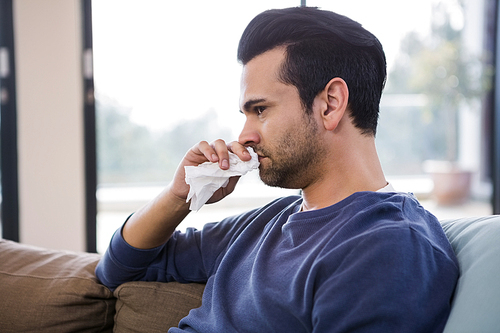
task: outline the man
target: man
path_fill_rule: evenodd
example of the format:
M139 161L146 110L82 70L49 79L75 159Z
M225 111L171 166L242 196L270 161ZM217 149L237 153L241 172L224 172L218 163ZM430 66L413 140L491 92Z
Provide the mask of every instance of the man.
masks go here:
M422 208L412 195L393 192L385 179L377 156L374 140L378 116L378 107L386 76L385 56L378 40L356 22L334 13L311 8L291 8L264 12L256 17L245 30L239 44L238 57L243 65L240 106L247 120L237 142L200 142L187 152L169 186L153 201L131 216L113 238L108 250L96 269L97 278L112 289L129 280L197 282L206 282L202 306L194 310L170 331L225 332L438 332L444 329L458 273L458 265L451 248L436 218ZM267 185L301 189L302 195L279 199L263 207L206 226L200 231L189 229L184 234L174 230L189 212L184 167L195 166L208 161L218 163L221 169L229 169L228 156L230 150L245 162L251 158L245 147L252 147L259 156L261 178ZM214 194L208 202L216 202L232 192L238 180L236 176Z

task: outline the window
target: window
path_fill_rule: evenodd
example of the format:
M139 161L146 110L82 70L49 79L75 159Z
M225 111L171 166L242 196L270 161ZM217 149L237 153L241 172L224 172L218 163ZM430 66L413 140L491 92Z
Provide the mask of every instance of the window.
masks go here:
M92 2L93 20L94 77L96 96L98 179L97 248L100 253L107 247L111 235L130 213L158 194L173 174L178 163L189 148L200 140L223 138L230 141L236 139L245 119L238 111L240 67L236 59L238 40L248 22L261 11L274 7L287 7L299 5L298 1L220 1L216 2L194 1L187 7L185 2L102 0ZM217 204L204 207L186 218L185 224L197 226L195 221L214 221L247 208L256 207L282 194L284 190L266 188L264 192L257 175L253 173L244 177L231 197Z
M485 151L481 146L485 108L482 104L482 98L491 86L492 70L483 62L488 55L484 50L485 1L431 0L402 2L393 0L336 2L317 0L311 0L306 4L339 12L357 20L378 37L385 49L388 65L388 79L381 103L377 147L386 175L398 190L414 192L426 207L440 217L488 214L492 212L489 201L491 194L491 182L485 170L488 163ZM452 189L450 194L445 188ZM462 190L463 196L458 195Z
M113 231L120 226L129 214L159 193L169 180L184 153L199 140L227 139L235 140L245 120L238 112L240 66L236 60L236 50L239 38L247 23L258 13L268 8L298 6L301 1L193 1L187 9L185 2L102 0L92 2L93 28L94 73L96 98L98 182L97 249L104 252ZM387 177L399 190L415 192L425 205L439 217L489 214L490 183L483 171L481 151L481 95L487 87L478 79L487 77L487 71L482 65L483 1L464 1L467 11L456 0L438 1L357 0L340 2L309 0L306 5L332 10L357 20L380 39L385 49L388 62L389 80L382 100L377 145ZM199 212L191 214L181 226L200 226L200 222L215 221L248 208L259 206L273 198L291 192L267 187L263 189L256 172L243 177L234 194L217 204L203 207ZM469 201L459 209L437 205L431 194L435 184L426 167L432 166L427 160L441 160L457 162L471 172ZM439 101L437 97L455 94L459 101ZM447 94L427 82L444 83L439 89L449 89ZM441 112L444 104L451 112Z

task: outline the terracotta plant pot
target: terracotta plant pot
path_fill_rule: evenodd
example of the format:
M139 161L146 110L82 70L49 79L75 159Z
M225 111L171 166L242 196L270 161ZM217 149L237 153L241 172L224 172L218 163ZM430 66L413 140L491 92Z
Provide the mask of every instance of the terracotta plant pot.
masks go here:
M454 163L445 161L426 161L424 165L424 170L431 175L434 185L432 194L438 205L457 205L465 203L470 198L470 192L472 172L467 170L463 170Z

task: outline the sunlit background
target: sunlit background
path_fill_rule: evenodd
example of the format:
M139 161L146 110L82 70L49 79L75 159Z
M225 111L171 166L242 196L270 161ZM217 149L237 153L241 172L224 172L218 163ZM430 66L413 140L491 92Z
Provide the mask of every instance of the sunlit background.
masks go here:
M198 141L220 138L230 141L236 139L245 119L238 111L240 65L235 61L238 41L245 27L254 16L266 9L299 6L301 1L200 1L169 2L160 0L97 0L92 2L94 69L96 93L98 168L98 188L97 245L99 253L104 251L114 230L120 226L128 215L159 193L169 181L179 161L187 150ZM307 5L335 11L359 22L379 38L386 52L389 76L381 107L377 146L387 178L398 190L415 193L424 206L440 218L490 214L491 185L485 174L482 120L482 97L489 88L489 70L484 61L488 56L483 50L484 16L484 1L462 0L427 0L409 1L387 0L316 1L308 0ZM218 204L203 207L199 212L190 214L180 227L199 226L263 204L275 197L298 192L267 187L260 182L255 172L242 179L235 193ZM446 190L450 175L458 177L452 180L453 193L464 193L452 198L440 189L442 184ZM456 187L463 184L463 191Z

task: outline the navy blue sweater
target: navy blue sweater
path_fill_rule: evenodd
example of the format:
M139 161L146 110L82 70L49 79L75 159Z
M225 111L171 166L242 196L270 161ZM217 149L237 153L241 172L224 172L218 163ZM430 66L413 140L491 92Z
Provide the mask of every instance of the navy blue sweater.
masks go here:
M446 322L459 270L453 251L437 219L422 208L412 195L396 193L359 192L330 207L314 211L300 212L301 198L296 196L279 199L264 207L215 223L205 225L202 230L189 229L184 233L176 232L164 246L149 250L139 250L128 245L123 239L120 232L115 233L108 250L96 268L96 273L101 282L113 289L122 283L132 280L193 282L207 282L202 306L194 310L169 332L185 331L196 332L441 332Z

